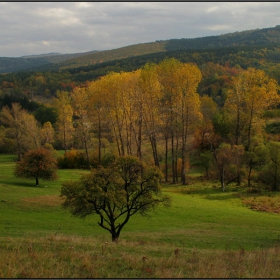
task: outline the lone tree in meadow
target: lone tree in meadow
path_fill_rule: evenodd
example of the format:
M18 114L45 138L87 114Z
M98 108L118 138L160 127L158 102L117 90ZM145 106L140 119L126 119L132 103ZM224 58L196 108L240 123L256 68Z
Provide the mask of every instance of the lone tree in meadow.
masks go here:
M118 238L122 229L132 216L138 212L143 215L160 204L168 206L170 202L170 198L161 194L159 181L162 176L162 174L158 167L149 167L137 158L129 156L117 158L108 168L100 166L96 169L93 169L90 174L85 175L78 181L70 181L63 184L61 191L61 195L65 200L62 207L68 208L74 216L84 218L89 215L93 214L97 214L100 218L98 222L99 226L109 231L112 237L112 241L116 241Z
M37 187L39 184L39 179L50 180L55 180L57 177L57 162L53 155L52 151L42 148L31 150L24 154L21 160L17 162L15 172L15 176L23 178L35 178Z

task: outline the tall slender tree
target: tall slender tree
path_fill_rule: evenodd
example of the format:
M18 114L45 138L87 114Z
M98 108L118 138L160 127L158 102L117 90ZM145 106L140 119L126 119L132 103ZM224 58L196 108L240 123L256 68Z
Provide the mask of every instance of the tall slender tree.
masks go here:
M166 59L158 64L157 70L162 92L161 97L161 117L164 124L163 132L165 139L165 159L166 171L165 169L166 176L166 180L168 171L167 167L168 163L168 146L169 138L170 136L171 144L172 178L172 182L176 184L176 172L177 168L176 155L175 139L176 131L178 128L177 107L179 95L178 88L178 70L180 62L174 58Z
M73 111L70 100L70 95L68 92L64 91L57 91L56 93L57 97L54 100L54 105L57 110L58 114L58 120L56 124L57 124L58 130L57 136L62 142L63 148L66 154L67 148L68 150L70 146L73 139L73 134L74 130L73 123L72 117L73 119Z
M148 137L151 145L154 161L154 164L159 167L160 165L159 161L158 148L158 135L160 131L160 127L164 125L163 124L159 116L160 112L161 90L161 86L159 82L158 76L155 64L146 64L141 70L139 81L139 86L141 91L143 106L142 104L142 108L144 127L145 133Z
M200 123L202 116L200 109L200 99L198 93L196 92L198 84L201 79L201 73L197 66L190 64L181 64L178 73L179 80L178 83L178 91L180 91L179 108L179 112L181 119L181 128L179 132L181 136L181 141L182 145L181 152L182 161L181 170L181 180L182 184L186 184L187 153L188 150L187 141L191 134L194 130Z
M30 130L31 126L35 129L36 127L35 120L33 116L29 115L27 111L22 108L19 103L12 103L11 108L6 106L2 108L1 117L1 121L8 127L11 137L15 140L17 152L18 160L21 160L23 154L28 148L32 148L32 142L38 144L36 140L37 139L35 130L33 135L33 130ZM31 135L27 132L32 132L32 135ZM33 138L29 136L33 136Z
M92 124L89 116L89 112L91 109L89 101L88 91L83 87L76 87L71 94L71 103L73 110L73 114L75 118L75 122L76 130L81 138L84 146L88 168L90 168L90 163L89 152L90 144L92 136Z

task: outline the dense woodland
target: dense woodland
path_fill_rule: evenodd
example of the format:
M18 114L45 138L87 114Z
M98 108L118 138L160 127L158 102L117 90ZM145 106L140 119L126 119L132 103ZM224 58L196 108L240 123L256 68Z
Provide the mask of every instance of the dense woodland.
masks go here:
M64 168L93 168L100 164L105 165L114 157L125 155L134 155L149 164L159 166L166 182L188 184L188 169L192 166L197 166L204 170L204 178L208 180L219 180L223 191L228 184L233 182L256 188L280 189L280 151L279 136L280 130L279 115L280 50L277 40L266 40L260 38L258 43L244 46L235 46L230 40L230 35L223 35L218 38L206 37L196 41L205 44L205 40L212 49L203 49L194 43L192 50L177 46L186 42L182 39L169 42L169 51L163 51L69 69L53 71L39 71L2 74L0 78L0 153L16 153L19 160L26 151L41 147L52 149L62 149L66 152L59 159L59 167ZM279 33L279 27L266 30L271 36ZM264 34L264 30L252 32L246 38L251 41L255 32ZM228 42L227 47L221 47L221 39ZM245 42L241 33L233 34L240 36L240 42Z

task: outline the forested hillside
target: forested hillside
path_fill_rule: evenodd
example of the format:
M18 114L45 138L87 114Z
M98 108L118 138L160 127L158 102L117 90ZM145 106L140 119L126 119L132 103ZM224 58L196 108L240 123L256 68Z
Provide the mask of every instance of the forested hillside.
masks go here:
M220 35L218 36L209 36L200 38L190 39L177 39L169 40L166 46L166 50L192 49L222 48L236 46L261 46L273 43L280 44L280 25L275 26L277 27L272 28L268 28L251 30Z
M154 42L137 44L116 49L103 51L93 51L84 53L68 54L62 54L42 56L33 56L14 58L8 58L0 57L0 73L2 73L31 70L40 71L59 70L99 64L111 61L157 53L184 50L194 50L221 49L231 47L257 46L276 45L280 43L280 26L276 26L276 27L237 32L215 36L211 36L199 38L185 39L174 39L158 41Z
M19 160L25 152L40 146L50 149L65 149L65 155L59 159L60 168L91 168L100 164L105 165L115 157L129 155L137 156L148 164L158 166L164 174L166 182L187 184L187 171L192 163L205 169L206 179L219 179L223 190L229 182L236 181L239 185L243 182L250 186L254 183L269 185L273 191L280 189L278 182L280 177L280 163L277 159L280 152L277 131L279 123L274 121L274 127L266 128L269 124L267 120L279 115L277 108L280 103L278 82L263 70L250 67L244 70L239 66L222 65L211 62L204 63L199 67L193 63L186 63L173 57L164 59L158 63L147 63L139 69L132 71L111 72L98 79L77 84L70 80L66 83L70 73L33 73L32 77L25 76L23 80L5 81L0 101L2 109L0 114L1 134L0 151L17 153ZM56 91L48 106L32 101L37 90L44 90L42 97L47 95L51 98L51 92L46 86L51 83L64 88Z
M56 69L55 64L74 58L86 56L92 53L96 53L98 51L92 51L84 53L66 54L51 54L27 56L17 57L0 57L0 73L6 73L24 71L31 71L38 68L38 66L40 70L48 69L46 70Z
M150 54L154 54L164 52L188 50L224 49L223 48L242 46L262 46L280 43L280 26L272 28L259 29L225 34L217 36L211 36L199 38L187 39L175 39L158 41L149 43L145 43L128 46L112 50L97 52L99 53L94 53L75 59L71 59L58 64L57 66L60 70L103 63L115 60L119 60L125 58L137 57Z
M217 102L219 106L223 104L226 90L229 85L230 76L239 69L246 69L249 67L253 67L264 70L270 76L280 82L280 48L277 44L263 46L255 46L233 47L220 49L198 50L187 50L164 52L139 56L75 68L58 71L43 71L23 72L0 75L0 88L2 95L9 94L24 95L33 100L38 100L38 96L49 99L55 96L57 90L62 90L71 91L74 87L85 85L88 81L93 81L111 72L132 71L136 70L142 67L147 63L159 63L167 58L175 58L184 63L195 63L202 72L202 79L198 88L200 95L207 94L212 97ZM0 97L0 106L3 103Z

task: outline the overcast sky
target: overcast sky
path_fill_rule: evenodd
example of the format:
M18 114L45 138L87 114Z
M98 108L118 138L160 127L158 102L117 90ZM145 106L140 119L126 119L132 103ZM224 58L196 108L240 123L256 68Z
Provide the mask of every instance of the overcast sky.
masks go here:
M171 39L192 38L224 34L232 32L260 28L273 27L280 24L279 14L280 10L280 2L0 2L0 57L16 57L26 55L39 54L52 52L67 53L85 52L87 51L113 49L129 45Z

